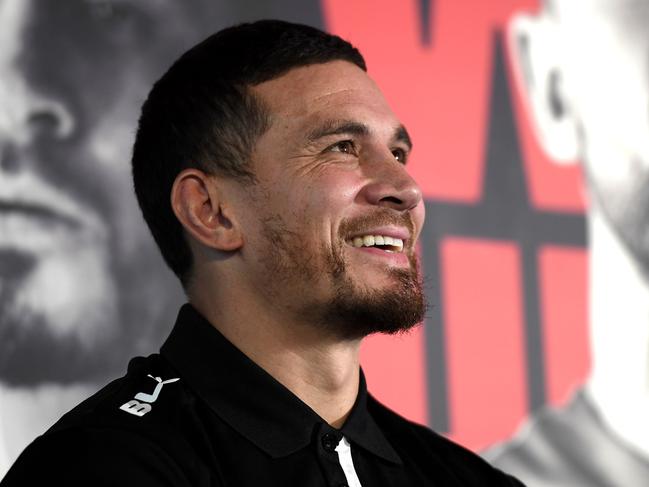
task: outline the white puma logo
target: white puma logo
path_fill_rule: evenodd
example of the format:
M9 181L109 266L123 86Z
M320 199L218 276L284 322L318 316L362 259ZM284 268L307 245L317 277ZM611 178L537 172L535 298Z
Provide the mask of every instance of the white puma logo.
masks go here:
M170 383L175 382L179 380L179 378L168 379L164 381L159 377L154 377L149 374L147 376L157 381L158 383L155 388L152 394L149 394L141 392L135 395L135 399L137 399L148 403L152 403L156 401L162 389L163 385Z
M178 381L181 378L174 378L163 381L160 377L155 377L149 374L147 376L157 381L154 391L151 394L140 392L135 395L135 398L120 406L120 409L131 414L141 417L147 413L152 409L151 403L156 401L164 385ZM144 404L138 401L142 401L147 404Z

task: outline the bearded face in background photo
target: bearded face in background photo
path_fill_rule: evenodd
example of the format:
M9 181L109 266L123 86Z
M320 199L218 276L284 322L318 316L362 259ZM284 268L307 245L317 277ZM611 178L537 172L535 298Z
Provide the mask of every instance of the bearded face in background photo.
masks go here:
M99 381L120 371L127 358L154 350L168 331L165 324L183 298L175 277L167 270L143 222L133 194L130 171L131 148L140 107L152 83L184 48L226 25L259 16L274 16L287 11L303 22L318 23L317 8L309 3L281 2L273 6L249 5L245 2L148 0L134 1L74 0L63 2L0 0L0 337L0 381L10 385Z
M535 413L514 439L491 450L484 455L498 466L518 475L529 486L564 485L642 485L649 474L649 453L647 409L649 405L647 297L649 293L649 30L649 3L641 0L594 0L587 2L572 2L568 0L546 0L538 13L517 15L510 24L510 34L527 97L528 108L541 146L556 163L582 163L589 204L586 215L589 241L588 283L589 369L585 383L576 389L568 402L560 407L549 407Z
M9 384L30 384L95 380L113 369L113 359L122 360L120 348L130 354L144 345L139 339L153 339L151 328L167 310L169 297L179 294L171 278L167 276L142 225L130 187L130 146L139 103L162 58L145 45L151 45L153 11L145 11L146 1L112 7L110 3L74 1L61 3L3 0L0 4L0 22L2 26L0 138L0 379Z
M649 275L649 37L646 27L649 17L649 3L642 0L595 0L587 2L572 2L564 0L545 0L542 12L536 16L520 15L512 21L512 40L519 54L518 65L526 85L529 105L541 146L555 162L566 164L582 162L591 207L596 209L621 240L645 274Z
M253 1L215 0L70 0L59 2L39 0L0 0L0 478L22 449L64 413L108 379L121 375L129 358L154 352L169 332L169 321L184 298L175 277L165 266L143 220L132 189L130 158L140 108L152 84L184 50L213 32L231 24L270 16L319 26L322 22L317 2L285 0L270 3Z

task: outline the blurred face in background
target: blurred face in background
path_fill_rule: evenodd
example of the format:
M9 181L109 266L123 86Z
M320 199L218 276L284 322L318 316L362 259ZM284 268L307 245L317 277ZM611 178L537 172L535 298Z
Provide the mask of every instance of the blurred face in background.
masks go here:
M572 2L565 0L558 3L557 11L566 38L565 86L569 100L569 109L575 113L579 121L578 129L582 138L582 154L592 198L638 261L645 269L649 271L649 28L649 2L642 0L598 0L586 2Z
M568 161L579 159L583 161L592 203L602 214L645 271L649 272L649 27L649 3L645 0L546 0L543 13L533 16L521 15L514 20L512 29L534 116L542 145L554 159Z
M120 362L163 334L151 328L178 303L168 297L180 294L174 277L167 271L142 219L133 194L130 173L130 156L139 109L152 83L184 48L201 37L191 17L201 18L200 5L168 0L114 1L82 0L50 1L0 0L0 381L21 384L83 380L110 372L111 361Z

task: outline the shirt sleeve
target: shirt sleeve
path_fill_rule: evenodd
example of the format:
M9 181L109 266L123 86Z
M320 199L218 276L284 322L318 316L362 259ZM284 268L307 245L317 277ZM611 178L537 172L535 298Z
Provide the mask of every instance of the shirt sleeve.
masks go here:
M34 441L20 456L0 484L1 487L12 487L32 485L64 485L68 487L86 486L111 487L145 486L158 487L187 487L205 484L194 479L189 480L180 465L155 443L142 436L126 431L102 429L87 429L83 430L68 430L45 435Z

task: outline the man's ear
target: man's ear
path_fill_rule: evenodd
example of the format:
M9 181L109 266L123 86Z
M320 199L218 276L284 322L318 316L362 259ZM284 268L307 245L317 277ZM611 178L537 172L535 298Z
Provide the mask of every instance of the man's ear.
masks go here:
M535 16L524 14L514 15L508 26L508 40L514 63L516 78L525 93L527 109L531 117L538 140L547 154L558 163L574 163L579 159L580 145L578 121L572 108L565 84L565 76L562 70L560 27L554 19L550 18L548 13L543 12Z
M188 234L203 245L214 250L227 252L239 249L243 243L240 227L228 203L224 198L224 193L219 186L220 179L207 174L197 169L192 168L183 170L175 179L171 193L171 206L176 216Z

